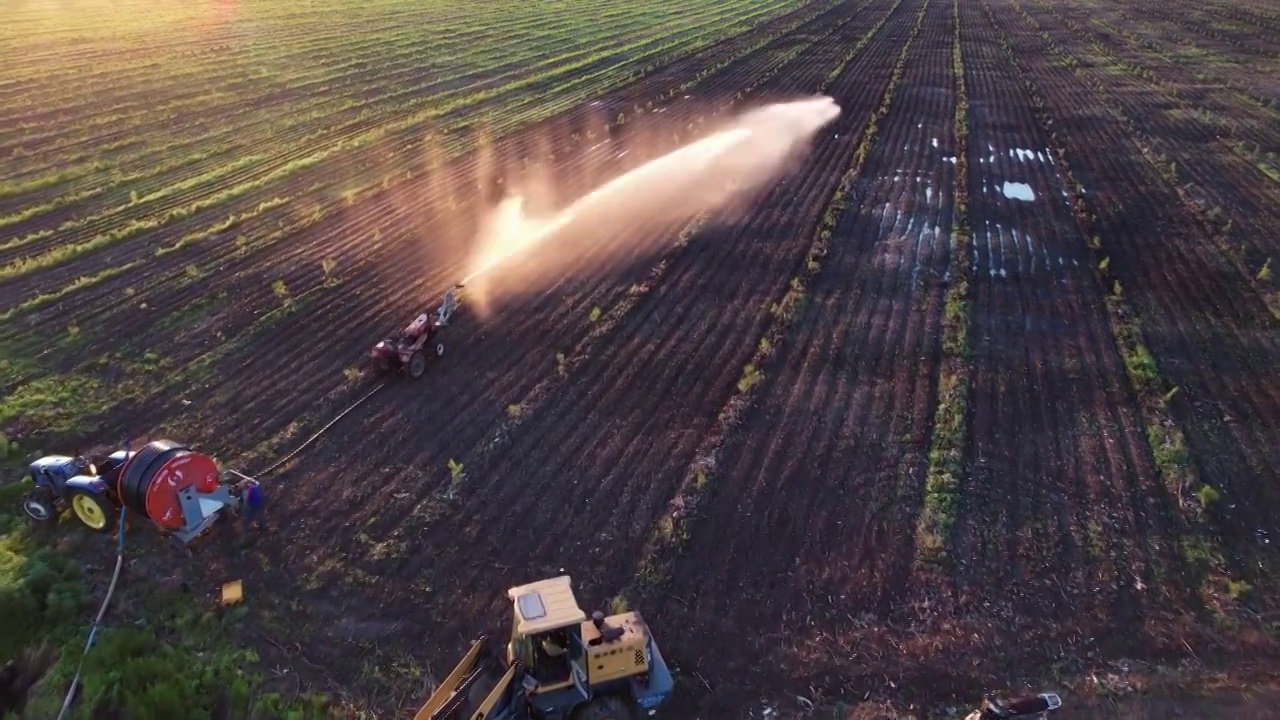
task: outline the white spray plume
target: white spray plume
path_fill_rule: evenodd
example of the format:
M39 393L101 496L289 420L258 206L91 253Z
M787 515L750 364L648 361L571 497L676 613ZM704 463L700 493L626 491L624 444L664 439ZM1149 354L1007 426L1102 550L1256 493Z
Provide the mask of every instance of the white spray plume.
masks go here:
M568 272L595 272L660 251L674 242L675 237L655 237L655 229L714 210L739 209L802 159L816 133L839 116L840 110L832 98L825 96L759 107L731 119L712 134L648 162L601 185L549 218L526 217L523 198L514 195L503 200L484 223L466 268L469 301L484 315L494 300L536 291L558 282Z

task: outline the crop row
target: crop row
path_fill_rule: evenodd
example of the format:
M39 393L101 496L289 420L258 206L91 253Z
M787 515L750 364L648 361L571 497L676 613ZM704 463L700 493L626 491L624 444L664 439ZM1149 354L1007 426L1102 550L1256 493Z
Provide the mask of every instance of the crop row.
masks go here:
M1280 213L1275 208L1267 179L1258 166L1229 142L1223 141L1219 129L1206 125L1196 136L1197 146L1216 144L1226 152L1203 158L1197 151L1184 151L1179 143L1169 142L1150 131L1153 113L1148 109L1134 106L1140 101L1122 100L1107 105L1134 135L1144 158L1175 189L1187 212L1196 219L1202 231L1236 266L1243 279L1254 286L1276 317L1280 319L1280 285L1259 276L1261 269L1272 256L1280 255L1280 246L1266 238L1265 228L1280 224ZM1096 91L1110 93L1117 82L1113 75L1104 80L1072 60L1080 54L1054 44L1051 49ZM1191 101L1182 99L1174 86L1157 73L1126 63L1121 65L1174 102L1190 109ZM1079 25L1051 10L1057 23L1079 34L1085 33ZM1098 43L1092 43L1094 53L1103 57L1114 57L1110 51ZM1229 201L1242 216L1232 220L1225 210ZM1028 22L1039 23L1016 5ZM1194 122L1202 123L1203 110ZM1228 108L1217 107L1219 112L1231 112ZM1236 223L1242 232L1231 232ZM1049 37L1043 29L1042 36Z
M291 215L302 215L307 221L301 224L282 218L279 223L269 216L259 221L260 233L254 233L254 223L243 217L237 218L241 224L234 248L222 258L205 258L197 262L201 266L211 261L225 269L226 259L236 260L237 264L250 261L257 252L271 247L282 238L293 236L301 227L317 225L325 219L374 195L387 199L388 193L394 196L396 187L384 181L373 186L354 189L339 202L320 205L312 204ZM431 182L431 188L422 200L429 204L436 203L445 192L452 196L455 183L453 178L459 172L466 174L474 170L475 158L446 170L442 166L428 169L428 178ZM767 38L704 68L696 77L679 81L679 86L661 93L662 97L674 98L677 93L687 91L703 80L759 47ZM171 284L176 282L179 290L184 286L195 286L201 281L190 274L179 273L177 277L164 278L164 282ZM55 299L64 305L69 298L64 290L32 298L46 304ZM80 277L74 286L82 289L92 286L107 274L101 273L96 276ZM136 284L129 289L138 293L138 300L146 299L148 293L144 287L149 284L145 278L135 278ZM444 159L436 152L430 152L431 163L443 163ZM349 230L339 231L339 237L350 238L354 234ZM313 248L303 247L314 256ZM215 226L216 232L227 229ZM586 140L578 136L574 142ZM466 212L466 207L454 209ZM659 73L658 81L665 74Z
M515 430L534 415L551 396L550 391L560 386L561 375L568 375L624 324L632 325L639 310L649 305L657 280L677 271L673 264L681 262L682 280L688 277L687 263L679 260L703 218L697 218L686 228L675 227L662 232L676 235L675 246L665 251L657 263L632 284L619 287L609 278L569 284L558 293L567 297L560 301L551 301L552 310L540 304L527 308L509 328L505 322L487 333L486 342L500 342L502 347L522 347L545 342L547 337L564 338L574 349L553 358L550 351L536 367L546 367L550 377L540 378L526 374L515 374L487 383L483 395L503 402L494 425L456 428L449 439L450 446L468 448L472 451L454 456L465 466L469 493L473 484L492 480L488 462L498 460L496 449L527 439ZM811 70L796 68L810 64L802 52L814 48L811 41L771 59L762 53L759 60L768 60L762 67L755 63L745 65L733 74L737 81L750 83L730 102L759 100L766 89L765 81L776 83L779 76L797 84ZM477 412L475 399L462 395L455 399L463 405L457 410L484 420L488 415ZM691 113L677 106L669 108L674 126ZM840 31L847 21L828 26L815 22L826 36ZM485 366L500 362L502 356L480 350ZM584 324L586 329L576 343L572 340ZM491 339L494 332L500 333L503 340ZM356 308L343 308L348 313Z
M511 35L504 35L492 50L474 46L467 54L409 44L400 49L385 47L382 36L364 39L359 34L340 43L328 42L329 52L358 53L361 43L368 43L378 62L338 54L331 63L310 50L266 45L257 49L265 55L257 59L248 51L242 68L226 67L226 57L218 67L198 67L187 70L188 77L175 78L173 88L155 90L136 102L120 103L127 89L97 88L122 107L135 108L128 117L111 114L116 107L101 109L90 121L117 136L133 127L123 119L136 119L142 124L153 123L157 116L171 117L186 123L209 124L211 111L223 111L227 102L261 112L261 104L293 103L332 98L337 90L349 85L352 98L370 104L386 103L386 98L407 98L420 104L430 98L424 96L446 90L470 93L489 89L519 76L536 75L567 62L578 61L593 54L597 45L567 46L557 38L557 28L539 24L540 36L520 45ZM723 21L745 19L739 13L711 6L688 13L677 22L663 25L653 18L634 18L622 23L605 10L593 20L595 40L658 42L705 23L710 15ZM64 123L40 123L41 128L52 126L43 137L63 139L75 129L83 133L86 128L66 128ZM21 137L28 153L39 149L44 155L54 148L28 145L42 136L25 132ZM393 29L411 42L419 39L410 26ZM454 67L439 62L453 56L467 57L467 64ZM748 6L752 15L768 16L771 9ZM157 106L150 98L162 90L166 101ZM432 72L424 73L423 56L432 59ZM287 71L265 72L262 65L286 67ZM85 116L81 108L70 108L71 117ZM296 114L300 108L295 106L278 115ZM248 105L244 100L259 97L258 104ZM667 33L648 38L644 36L666 29ZM225 106L211 105L220 100Z
M0 271L0 276L15 277L102 249L141 233L165 228L179 237L163 246L175 249L225 231L231 228L205 225L197 218L180 222L205 210L213 210L234 199L242 199L244 210L229 213L237 224L264 211L260 203L267 199L256 193L294 179L301 172L331 161L338 156L345 157L379 142L392 141L403 131L450 111L446 104L389 123L370 120L349 129L318 151L304 145L287 155L242 175L240 181L233 184L224 179L197 199L178 206L186 193L171 197L162 207L152 210L149 215L128 225L83 238L78 242L66 242L41 254L12 261ZM538 119L520 112L524 104L529 112L545 115L559 109L558 105L584 91L561 86L562 97L517 101L508 105L509 113L494 130L499 133L515 125ZM348 188L352 183L380 185L402 174L404 170L396 170L364 182L348 173L339 178ZM79 223L90 233L107 221L103 218ZM456 109L479 101L475 96L455 102ZM586 88L611 80L604 76L595 78ZM280 200L293 199L291 194L276 194ZM466 122L455 111L456 123ZM454 152L466 150L455 143ZM242 214L251 210L255 211L247 217ZM508 90L513 93L520 89L512 87ZM398 153L385 152L391 158Z
M1170 402L1176 391L1164 385L1154 356L1145 343L1143 321L1127 300L1120 282L1115 282L1107 299L1107 308L1114 339L1122 355L1128 381L1139 402L1146 437L1154 464L1170 496L1178 499L1177 506L1183 514L1179 536L1184 547L1206 549L1194 555L1207 566L1202 569L1211 578L1222 579L1221 551L1213 549L1213 543L1203 524L1203 509L1194 500L1197 494L1207 496L1204 484L1188 452L1185 434L1170 409ZM1038 122L1051 139L1050 148L1055 158L1055 168L1066 184L1077 223L1094 253L1099 280L1104 284L1113 279L1106 236L1099 226L1098 219L1087 203L1082 185L1076 176L1063 143L1059 140L1035 75L1027 69L1021 55L1003 34L998 41L1007 61L1017 72L1029 98ZM991 9L984 2L983 10L993 27L1002 28ZM1202 588L1207 599L1221 590L1206 583Z
M319 143L332 144L356 132L374 127L387 119L425 107L455 106L472 110L482 94L515 89L544 73L511 70L504 79L450 88L435 75L425 81L391 84L380 90L375 86L372 97L365 76L369 70L353 72L350 83L316 89L320 100L310 99L313 95L303 95L299 106L282 108L278 114L266 112L270 95L262 96L252 104L235 96L223 96L234 101L230 108L253 109L230 118L237 127L241 121L250 123L232 134L215 122L201 121L212 133L235 142L237 147L254 147L260 152L265 140L268 148L292 146L296 158L299 151ZM615 77L654 52L685 52L694 49L700 39L710 39L708 32L734 31L755 20L755 14L736 18L722 8L704 11L682 21L689 29L672 28L669 36L653 41L644 41L612 50L610 56L631 51L630 62L610 72ZM137 186L155 176L144 174L132 177L127 174L117 180L133 185L132 191L147 197L146 188ZM210 120L217 121L223 107L200 107L200 112L186 111L188 117L215 114ZM87 170L59 171L60 175L106 170L96 155ZM557 75L572 69L583 69L584 59L554 68ZM201 173L214 169L196 166L187 170L186 177L200 181ZM353 94L336 107L330 107L344 87ZM47 178L30 181L31 190L44 190L48 182ZM180 135L173 142L207 151L202 145L191 145L191 140ZM336 111L347 116L344 123L333 125L329 116ZM164 115L149 112L145 119L150 128ZM260 140L245 132L249 127L265 134ZM156 156L147 147L139 160ZM71 185L66 192L82 192L82 188ZM446 86L443 92L431 92L432 87ZM157 185L171 179L161 177L154 180ZM162 148L157 149L172 153L179 148ZM123 132L112 122L113 132ZM315 107L304 113L309 104Z
M743 368L734 392L719 410L714 423L703 435L677 489L643 547L636 574L627 585L619 589L615 604L627 604L639 594L649 592L671 579L671 563L690 538L689 523L700 516L699 506L713 488L719 468L720 453L731 434L743 422L745 415L801 310L810 286L821 272L838 224L845 210L855 182L863 171L877 138L880 123L888 116L911 49L921 28L930 0L926 0L919 10L876 107L867 120L847 168L833 188L799 270L769 307L772 318L758 342L754 354ZM897 1L886 17L863 36L858 47L866 48L901 3Z
M709 213L702 213L681 230L671 252L661 259L642 283L632 286L623 301L611 306L601 317L594 319L591 331L577 343L570 352L557 354L555 375L531 389L523 398L507 406L511 409L517 409L492 436L508 439L521 422L529 419L555 385L566 379L569 371L577 367L589 358L589 350L597 342L616 329L627 317L648 292L653 290L665 275L674 254L682 252L697 232L709 220ZM770 68L754 76L751 83L738 92L725 109L742 100L753 100L757 90L765 90L778 74L804 53L812 50L812 43L802 43L781 55L772 63ZM480 462L502 446L487 436L467 457ZM857 14L851 14L827 30L826 37L836 34L855 18ZM875 30L877 26L855 48L855 54ZM843 61L829 76L836 77L843 66ZM824 80L817 90L824 93L828 81Z
M715 453L715 466L698 488L698 452L684 466L682 490L654 529L658 554L645 555L622 595L662 622L692 629L670 642L672 655L704 666L706 681L716 687L746 687L767 696L801 686L818 704L853 687L875 693L881 672L897 681L908 663L880 641L898 620L913 622L913 602L940 589L936 583L919 583L912 571L913 540L924 487L929 421L935 403L946 267L950 264L954 90L951 56L953 2L916 3L905 3L853 71L865 84L852 92L866 114L835 130L853 141L841 161L863 158L833 223L816 227L806 239L823 244L821 230L831 230L817 273L803 280L803 290L777 302L779 312L792 315L782 336L757 345L756 368L743 368L734 398L745 391L752 398ZM739 663L709 662L715 639L730 627L753 627L749 656ZM892 82L889 112L878 110ZM761 333L775 329L783 318L774 316ZM712 441L721 423L708 423Z
M389 235L371 246L351 243L349 238L358 237L367 237L379 222L376 215L360 214L350 219L357 221L363 228L346 223L345 227L341 226L327 229L325 236L327 243L336 241L337 245L332 256L339 264L341 274L349 276L359 272L356 258L367 253L370 249L387 248L400 244L402 230L395 235ZM202 261L198 267L192 268L197 272L189 273L185 272L179 267L174 267L173 277L179 280L179 284L189 286L192 294L184 301L170 295L168 301L153 299L155 307L179 307L201 294L201 278L197 277L200 270L208 264ZM311 256L308 266L312 264L321 265L317 262L314 244L304 241L300 243L289 243L289 253L300 253ZM254 268L261 263L248 256L242 259L227 257L238 265L244 265L245 273L261 274L262 270ZM679 79L679 85L660 92L660 96L674 98L676 90L692 89L690 82L686 77ZM427 280L441 285L448 284L450 268L442 268L431 275ZM286 284L296 294L309 285L300 278L292 278ZM305 228L293 226L286 226L277 236L282 237L295 236ZM421 287L430 283L413 283L405 287L404 294L416 294L421 297ZM180 336L174 340L180 348L186 341L182 339L187 337L187 329L180 325L174 329ZM91 323L81 322L86 328L110 323L106 317L101 316ZM290 273L296 276L300 273L304 276L310 273L310 268L297 267ZM721 68L729 69L732 64L729 60L742 55L735 55L716 65ZM271 266L281 262L287 263L279 267L288 267L289 261L284 257L278 257L270 261ZM380 301L374 299L364 302L367 312L373 309L370 305L376 306ZM200 337L200 327L208 327L203 324L191 329L193 339ZM769 36L753 44L749 50L754 49L764 42L769 42ZM323 376L315 379L321 383L331 382L327 379L333 376ZM226 327L229 338L239 334ZM207 266L214 267L224 263L215 260ZM699 81L711 78L713 74L699 76ZM343 293L331 293L335 300L343 296ZM438 187L433 189L433 193L438 196L442 191ZM110 308L103 307L95 309L99 312L105 310L110 312ZM252 298L242 297L245 302L253 302ZM807 12L801 22L812 16ZM120 322L125 322L126 313L121 316ZM224 274L230 268L224 268L219 274ZM154 290L160 290L159 286L152 285ZM135 297L141 298L144 293L138 293ZM406 228L406 230L420 231L420 228L414 229ZM383 283L379 283L374 286L381 287ZM403 304L404 299L395 302ZM129 304L131 307L135 301L131 300ZM368 202L360 206L369 206ZM446 176L441 180L449 180ZM342 362L342 358L338 358L338 362ZM341 209L341 204L335 209ZM120 314L118 309L114 314ZM252 291L257 289L245 288Z
M467 17L449 19L436 7L423 8L399 1L379 5L369 13L352 13L349 7L313 7L278 24L270 23L272 10L283 5L258 5L251 12L254 21L264 26L258 32L231 39L213 29L195 38L189 28L177 27L153 34L150 42L132 43L128 55L110 52L122 28L110 27L87 45L107 56L93 58L95 65L76 64L66 70L68 77L57 77L64 58L29 57L28 65L46 72L18 85L45 94L61 94L69 102L81 102L105 90L116 103L128 99L130 108L146 95L137 91L135 82L149 76L155 89L166 92L180 89L182 81L198 77L218 81L218 69L248 71L266 80L283 74L326 72L372 64L397 66L396 57L416 48L420 58L430 57L432 73L448 76L492 66L496 59L551 39L559 48L584 52L592 46L580 43L584 17L596 25L613 24L620 29L670 27L688 7L676 6L667 11L587 4L569 13L502 2L477 8ZM105 73L102 77L86 78L85 74ZM430 27L432 32L424 37L421 27ZM43 105L47 110L59 107L52 102ZM18 100L11 92L6 100Z
M510 390L527 373L511 373L504 361L515 352L570 333L579 322L605 322L607 303L593 319L582 310L548 313L544 303L535 303L509 324L494 325L475 349L467 374L493 374L499 388L482 390L479 404L467 391L454 395L453 382L471 383L468 379L443 380L445 398L435 394L432 410L398 422L391 408L372 421L393 444L406 432L422 433L458 410L467 417L455 437L416 443L417 454L442 470L449 446L476 447L477 456L458 455L443 490L431 493L407 518L380 513L368 535L377 542L392 524L407 544L405 573L429 571L415 560L418 548L471 543L471 533L503 505L516 515L534 511L528 507L555 493L565 498L564 512L579 515L578 534L584 538L634 523L633 517L651 518L677 477L637 468L667 455L640 449L662 442L667 433L689 426L733 381L734 364L723 359L747 352L755 317L721 317L718 297L687 289L711 283L724 288L727 302L748 308L768 294L771 277L794 261L794 242L780 242L753 222L801 211L817 215L812 184L831 180L821 172L798 183L790 179L733 228L705 229L683 251L666 252L659 264L636 278L638 283L660 271L664 282L628 305L608 343L596 342L589 361L575 367L576 381L563 393L543 395L536 408L510 403L498 413L522 422L498 455L471 444L473 428L491 398L521 397ZM812 87L838 62L844 46L838 39L856 26L854 21L818 23L803 38L805 47L759 91L791 94ZM501 564L536 562L512 555L545 557L557 540L554 533L520 542L503 542ZM540 493L526 493L508 480L514 475L543 478ZM486 565L455 579L466 587L483 582L474 575L495 572ZM588 489L575 493L567 487L585 475L602 478ZM615 417L615 423L561 422L560 418ZM827 167L834 163L830 154L819 148L812 157ZM611 572L591 573L583 566L578 576L611 579ZM626 496L617 503L597 504L616 491ZM855 73L840 76L842 87L858 81ZM546 373L559 373L559 368L546 357ZM520 533L520 527L490 525L505 532ZM654 482L633 484L638 472ZM636 386L650 389L641 399L633 393ZM535 377L522 382L527 388L542 382ZM535 412L543 422L524 424ZM593 512L578 512L581 504L590 503ZM575 298L560 307L582 307ZM625 299L630 293L625 282L619 288ZM578 448L592 448L589 455L578 455ZM364 503L359 516L375 509ZM734 280L721 286L714 276ZM697 398L696 402L675 402L676 398ZM821 145L833 142L824 132ZM739 267L752 275L741 279ZM623 507L629 518L616 517ZM493 439L493 429L480 436Z
M964 473L964 451L970 389L970 287L973 277L973 263L970 253L972 237L968 214L969 104L961 39L962 31L958 5L954 5L955 21L952 56L956 87L954 125L956 173L952 226L953 250L944 305L942 348L943 358L939 373L936 408L928 457L925 492L916 538L916 554L922 560L933 564L949 560L948 547L958 500L957 495Z
M1280 55L1269 42L1277 30L1274 24L1269 28L1267 23L1256 18L1238 19L1232 25L1226 25L1220 21L1224 11L1218 8L1213 11L1217 17L1205 17L1196 3L1182 2L1177 8L1153 6L1130 6L1179 26L1196 35L1231 47L1249 59L1280 59Z

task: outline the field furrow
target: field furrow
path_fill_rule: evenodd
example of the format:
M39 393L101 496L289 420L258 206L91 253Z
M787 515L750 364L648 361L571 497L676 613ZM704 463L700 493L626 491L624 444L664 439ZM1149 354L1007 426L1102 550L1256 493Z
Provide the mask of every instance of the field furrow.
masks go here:
M271 199L303 200L294 194L300 190L324 188L319 197L327 199L401 178L425 131L455 132L471 123L474 118L503 106L506 114L494 125L516 126L549 114L545 110L587 91L606 88L609 82L625 77L624 69L605 67L609 59L592 60L590 68L577 60L564 68L573 67L579 75L571 82L560 82L555 75L566 71L514 77L498 87L476 91L460 89L429 104L419 101L386 114L357 115L352 123L329 130L321 136L303 135L303 144L285 144L272 156L233 177L200 186L197 196L179 195L120 228L102 225L106 218L77 221L77 230L63 229L57 248L37 244L38 251L9 260L0 270L0 292L29 294L34 286L29 274L40 269L43 276L70 279L88 274L103 263L127 263L137 258L137 252L197 242L217 242L229 220L251 213ZM637 58L657 60L665 45L644 49L627 45L623 49ZM146 235L147 243L120 248L122 241ZM708 23L717 24L725 19L713 17ZM544 90L544 97L529 100ZM373 151L362 158L359 151Z
M592 330L591 308L611 309L630 293L630 289L648 271L638 265L619 275L592 277L567 283L531 302L508 306L495 322L482 325L460 325L450 331L463 334L454 344L463 355L452 361L469 367L472 377L441 400L432 417L442 422L454 414L475 413L468 425L452 424L447 432L434 433L439 441L418 446L424 457L437 456L437 467L443 468L442 452L458 453L459 459L489 433L486 425L497 421L508 404L518 404L542 376L556 372L555 353L573 346L578 338ZM385 302L404 306L401 315L419 311L423 297L433 297L463 272L458 266L433 275L434 285L424 281L414 289L377 300L336 302L338 312L357 313L375 323ZM726 87L748 87L758 76L781 77L792 75L810 59L804 53L791 60L762 66L748 64L715 81ZM585 191L590 169L620 152L614 149L602 155L592 152L561 168L557 186ZM377 426L387 424L399 433L420 431L421 427L405 423L399 408L389 408L371 420ZM526 349L541 345L544 349L525 373L502 372L519 356L530 362ZM698 116L698 108L682 109L678 104L663 115L680 124ZM329 387L340 374L331 353L317 353L315 361L326 363ZM397 262L392 259L375 265L390 281ZM810 27L797 29L798 37L821 27L822 19L815 19ZM311 316L316 325L324 323L327 313L320 311ZM675 226L661 234L674 238L681 230ZM658 262L670 262L671 255L681 252L675 247ZM353 358L366 349L362 344L351 348ZM640 152L652 153L661 146L642 148ZM278 413L282 420L292 416L288 411ZM451 386L448 373L440 381ZM636 235L620 227L616 232ZM476 406L487 410L476 414Z
M1142 158L1140 152L1109 118L1103 98L1094 97L1044 51L1043 40L1022 25L1023 18L1012 8L992 9L995 21L1042 91L1046 107L1069 148L1091 148L1072 153L1072 162L1087 193L1084 211L1097 217L1097 230L1107 254L1102 265L1119 285L1113 287L1142 317L1141 337L1153 357L1125 357L1138 373L1164 385L1169 411L1186 436L1187 447L1157 443L1152 450L1157 466L1197 468L1200 481L1225 497L1210 510L1234 573L1266 578L1276 560L1276 551L1265 540L1277 530L1275 522L1259 510L1275 490L1275 464L1280 438L1276 433L1277 388L1257 380L1280 373L1273 332L1260 325L1256 304L1222 255L1200 239L1175 194ZM1184 513L1195 514L1197 487L1172 488ZM1184 543L1182 554L1191 564L1204 564L1207 558ZM1122 188L1142 187L1142 194L1122 193Z
M493 543L501 566L538 568L570 554L589 592L601 593L616 587L633 569L592 549L597 546L631 548L637 554L646 531L664 510L699 442L730 392L767 319L768 299L779 292L802 259L807 228L814 226L857 141L854 126L871 107L849 91L865 82L866 62L875 58L880 34L888 38L911 17L903 4L881 1L867 9L868 18L887 15L889 20L863 52L842 68L828 91L843 105L844 117L820 135L810 155L813 171L787 181L759 201L756 210L730 228L704 230L691 240L690 249L674 260L662 283L621 320L615 343L582 363L576 383L565 392L552 395L529 423L523 423L496 457L478 466L485 472L464 495L457 521L441 523L423 538L420 552L446 552L457 543ZM530 534L532 526L502 540L482 531L503 506L520 514L539 514L540 495L525 493L506 478L530 473L554 479L544 490L577 498L566 506L583 543L566 545L558 532ZM791 72L781 73L773 92L781 96L818 83L843 61L841 50L863 33L857 22L838 32L846 41L816 43ZM476 573L458 578L459 590L488 584L501 569L476 567ZM756 309L729 318L716 311L724 306ZM718 293L690 292L705 287L719 288ZM642 396L627 388L645 388Z
M1219 6L1210 11L1210 19L1206 19L1206 7L1196 3L1180 2L1175 5L1158 6L1136 3L1124 3L1125 9L1179 28L1196 38L1195 44L1208 46L1215 53L1233 58L1243 65L1263 62L1262 67L1272 66L1280 57L1274 41L1280 23L1273 19L1269 21L1236 21L1225 27L1219 23L1221 16ZM1273 77L1270 86L1274 94L1276 87ZM1255 77L1265 80L1266 74L1262 73Z
M266 256L214 258L199 262L197 268L218 267L219 285L234 302L216 303L176 326L158 325L139 333L138 353L150 342L163 343L170 340L187 353L204 353L218 349L209 336L235 338L251 327L263 306L279 306L285 299L277 296L273 284L278 278L295 298L305 291L314 290L314 302L301 308L290 323L322 333L338 316L351 325L381 332L388 319L414 315L461 275L460 257L447 251L472 226L470 218L449 229L449 217L411 206L401 194L389 193L380 200L354 206L314 234L292 235L290 243L277 242ZM248 383L256 382L254 374L243 374L247 367L301 378L306 387L291 383L249 402L234 400L201 431L215 437L223 425L233 426L244 417L256 417L262 431L272 434L302 411L322 396L341 389L343 368L359 362L370 340L358 333L335 339L339 345L308 345L257 364L253 356L233 355L224 367ZM563 132L555 134L569 163L556 172L556 183L569 192L586 190L585 178L600 179L602 170L617 171L616 150L570 151L572 145L599 144L600 140L578 140ZM134 295L155 307L177 307L194 302L208 290L203 279L187 275L182 266L173 265L164 273L183 286L178 290ZM760 53L724 68L726 87L746 88L759 76L780 72L783 56ZM444 170L430 183L439 193L472 193L477 159L453 171ZM138 313L136 304L122 309L90 303L77 313L81 325L99 325ZM702 115L707 106L674 96L669 111L657 115L676 122ZM507 342L535 341L550 329L532 321L528 326L508 328L521 335L498 338ZM208 405L212 409L253 391L231 382ZM318 258L332 258L340 284L324 287L324 270ZM468 347L491 331L485 327L467 329L468 335L458 339L458 348ZM551 299L527 310L538 319L564 300ZM592 304L610 304L612 300L597 297L574 317L584 326ZM529 150L512 141L494 152L517 156ZM132 287L135 277L113 280L115 294ZM426 273L405 279L403 267L427 267ZM579 288L590 293L603 281L592 280ZM428 237L434 246L429 254L417 239ZM180 365L196 359L186 354L174 358ZM813 29L822 27L823 17L810 21ZM613 291L616 298L630 283L624 283ZM555 351L550 349L545 362L550 363ZM640 149L650 154L661 146ZM577 295L573 308L587 296ZM508 378L520 383L519 374Z
M187 241L207 245L212 241L222 258L186 258L198 267L212 260L220 265L226 260L248 255L260 245L272 243L280 238L279 227L283 224L297 227L291 218L303 215L306 224L322 227L322 222L336 215L350 215L347 206L371 194L377 194L388 185L384 182L349 191L341 198L303 188L298 192L292 208L278 207L279 198L272 199L268 205L255 207L249 215L236 215L231 226L225 220L207 231L188 237ZM431 183L424 191L409 192L408 183L396 182L392 192L381 192L383 207L390 201L400 203L402 212L414 207L431 207L438 213L444 197L448 194L450 203L454 201L453 194L460 186L476 177L476 156L472 154L437 171L422 168L435 147L441 152L448 152L443 139L429 139L419 151L408 153L409 173L425 174ZM99 291L84 299L90 303L114 290L110 287L96 288L99 273L79 277L90 280L78 292L93 288ZM664 92L674 92L676 83L683 87L691 84L687 81L681 83L665 72L659 71L651 81L656 84L670 78ZM578 112L578 119L610 120L602 117L609 109L589 107ZM140 276L146 278L155 264L147 261L143 268L129 276L138 286ZM619 113L631 111L631 103L610 103L611 107ZM302 244L315 256L324 249ZM22 302L27 303L40 300L41 295L32 295ZM148 300L145 290L138 296L139 302ZM234 243L216 242L234 237ZM552 126L544 121L543 131ZM705 63L715 57L700 58ZM454 142L453 152L461 148ZM58 300L65 303L66 298L59 295ZM530 133L538 133L537 128L530 128ZM466 208L452 208L462 212ZM471 138L463 136L464 143ZM604 132L598 125L595 130Z
M1183 203L1217 239L1224 252L1238 264L1246 282L1253 279L1271 256L1280 255L1280 244L1271 238L1268 229L1280 223L1280 170L1274 180L1267 175L1268 167L1256 161L1223 134L1231 132L1213 120L1212 111L1223 112L1228 105L1203 98L1186 98L1170 80L1170 68L1149 69L1144 61L1116 50L1113 36L1092 36L1082 25L1035 4L1024 6L1035 23L1069 28L1081 43L1087 43L1093 53L1072 42L1063 43L1065 52L1076 58L1097 57L1132 71L1119 75L1107 73L1108 104L1139 131L1147 153L1152 155L1166 181L1175 184ZM1280 133L1273 126L1280 118L1271 118L1271 122L1258 118L1263 133L1243 133L1267 154L1280 149ZM1258 283L1264 298L1280 292L1280 284ZM1079 68L1101 82L1101 68ZM1280 320L1280 304L1272 311ZM1246 109L1235 115L1248 118Z
M676 680L657 718L963 717L985 692L1059 691L1065 717L1264 716L1275 700L1216 701L1229 689L1275 684L1280 583L1280 264L1280 11L1273 0L1138 3L1128 0L734 0L485 2L214 0L12 0L0 21L0 476L0 716L57 714L103 588L116 584L67 718L172 716L175 698L194 717L408 717L482 632L500 661L510 631L508 587L568 574L582 610L640 610ZM131 508L119 581L110 578L118 544L56 490L31 487L42 454L84 455L169 438L215 456L225 479L255 474L266 494L262 523L218 522L183 555ZM378 373L368 353L467 279L460 309L429 343L423 377ZM515 247L586 194L638 169L618 195L593 194L569 225L478 276L472 271L492 221ZM669 155L765 104L817 99L770 110L781 125L733 137L732 150L682 157L707 174L686 176ZM693 205L738 183L793 140L792 166L728 207ZM221 609L216 588L238 578L248 602ZM800 114L831 99L841 112L824 125Z
M973 306L970 330L973 369L970 438L957 527L955 579L968 613L988 614L1014 625L1014 618L1074 618L1072 630L1120 644L1141 635L1140 611L1169 604L1156 581L1177 557L1177 541L1160 501L1163 492L1147 449L1137 402L1123 382L1124 364L1111 334L1105 299L1108 290L1097 281L1091 249L1074 218L1067 188L1058 174L1048 138L1037 123L1015 73L1001 56L993 30L975 8L964 15L966 72L970 80L969 220L972 230ZM983 591L992 581L1008 589L994 600Z
M773 346L758 381L745 374L739 392L761 388L702 481L713 489L676 515L675 533L688 536L686 553L650 561L656 570L671 562L670 581L657 590L640 585L637 601L662 623L700 627L706 630L668 641L674 652L700 666L708 681L718 686L785 687L803 676L820 692L831 691L834 677L859 671L826 661L790 657L766 667L746 662L706 665L706 653L728 626L751 626L753 654L783 652L798 623L841 645L856 628L849 619L892 616L911 589L914 531L923 482L924 456L936 374L943 280L948 256L954 141L949 120L954 104L954 82L950 70L951 4L935 2L903 3L911 20L884 28L881 53L901 52L898 67L883 66L857 90L863 105L884 109L848 130L862 142L846 210L832 228L829 249L802 299L791 331Z

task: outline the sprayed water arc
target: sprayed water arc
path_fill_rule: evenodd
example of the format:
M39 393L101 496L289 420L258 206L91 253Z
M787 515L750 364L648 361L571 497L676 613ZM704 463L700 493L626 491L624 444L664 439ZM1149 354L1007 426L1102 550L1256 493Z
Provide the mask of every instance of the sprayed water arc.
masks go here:
M483 222L465 267L469 298L482 315L493 300L534 291L556 283L571 271L596 272L642 254L657 252L675 240L648 231L705 213L741 205L796 166L818 132L841 114L833 99L824 96L763 106L730 119L708 135L613 178L547 218L527 215L525 198L518 194L503 198Z

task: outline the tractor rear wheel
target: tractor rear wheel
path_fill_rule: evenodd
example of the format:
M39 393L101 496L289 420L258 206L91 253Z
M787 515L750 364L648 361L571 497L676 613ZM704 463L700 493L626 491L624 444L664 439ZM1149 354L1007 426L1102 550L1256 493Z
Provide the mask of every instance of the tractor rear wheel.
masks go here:
M111 520L114 515L114 509L107 503L104 497L83 492L75 492L71 498L71 505L74 512L85 526L97 532L108 532L111 528Z
M419 350L412 355L408 364L408 373L411 379L419 379L424 374L426 367L426 356L424 352Z
M51 498L47 492L34 491L26 496L23 501L23 510L29 517L38 522L47 522L55 518L55 508Z
M581 707L573 713L572 720L633 720L634 715L629 707L616 695L595 698L586 705Z

